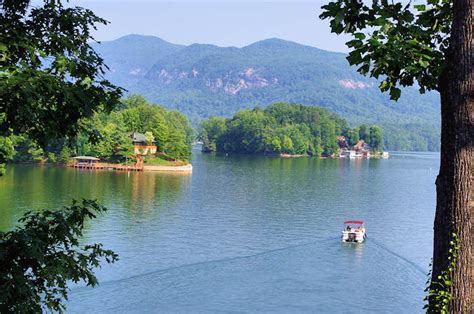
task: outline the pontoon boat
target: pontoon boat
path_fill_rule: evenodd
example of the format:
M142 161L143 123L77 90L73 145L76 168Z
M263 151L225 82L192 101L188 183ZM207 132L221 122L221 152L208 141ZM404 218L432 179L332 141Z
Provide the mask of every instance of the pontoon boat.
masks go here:
M364 223L365 222L359 221L354 220L344 221L344 229L342 232L342 241L345 242L352 242L359 243L363 242L366 238L366 233Z

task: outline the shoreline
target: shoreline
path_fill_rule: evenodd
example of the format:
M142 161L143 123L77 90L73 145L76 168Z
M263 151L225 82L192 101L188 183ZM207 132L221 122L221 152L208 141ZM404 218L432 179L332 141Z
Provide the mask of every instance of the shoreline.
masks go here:
M143 171L165 172L174 172L187 173L191 173L193 170L192 164L190 162L189 164L177 166L173 166L153 165L144 165L143 167Z
M137 171L137 169L130 165L126 165L105 163L101 163L96 166L98 167L92 167L82 168L76 167L72 164L64 163L58 163L36 162L18 162L16 163L12 163L10 164L24 165L28 165L44 167L67 168L71 168L83 170L105 171L128 172L137 172ZM171 165L167 166L163 165L145 165L138 172L159 172L180 173L192 173L193 167L191 163L183 165Z
M184 165L148 165L144 164L142 167L138 167L131 165L116 164L104 163L99 163L95 166L91 167L85 167L83 168L72 165L68 166L76 169L95 170L101 170L123 172L165 172L192 173L193 168L191 163Z
M215 154L221 156L228 156L232 155L236 156L240 155L245 156L261 156L279 158L289 159L294 158L309 158L322 159L320 160L327 159L348 159L352 160L357 159L387 159L389 154L388 151L386 157L380 153L374 153L370 155L370 157L363 156L349 157L344 157L339 155L327 156L322 156L318 157L307 154L297 154L275 153L236 153L212 152L207 152L201 151L201 153L206 154Z
M308 154L291 154L281 153L279 154L275 154L275 156L282 158L294 158L309 157L313 157Z

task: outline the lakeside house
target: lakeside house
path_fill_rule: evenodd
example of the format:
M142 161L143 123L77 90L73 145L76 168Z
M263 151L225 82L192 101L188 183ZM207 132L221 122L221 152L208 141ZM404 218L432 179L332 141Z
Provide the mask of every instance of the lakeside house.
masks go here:
M157 143L153 140L151 143L146 141L146 135L134 131L130 136L134 149L135 156L130 156L131 158L136 159L136 163L134 165L113 163L101 162L99 158L88 156L81 156L73 157L74 163L69 165L75 168L93 170L113 170L130 172L131 171L154 171L165 172L192 173L192 164L172 164L168 165L158 164L154 164L144 165L145 158L144 156L149 154L154 155L157 153Z
M355 146L351 147L347 144L346 139L342 136L338 137L338 142L340 150L339 155L340 158L347 158L351 159L362 158L380 158L380 157L385 159L389 158L389 152L383 152L371 151L371 147L363 140L359 140Z
M371 157L370 146L363 140L359 140L357 144L354 147L354 149L357 155L359 155L362 157L369 158Z
M147 143L146 139L144 134L136 132L133 132L131 136L132 141L134 148L134 154L139 155L156 154L157 150L157 144L153 139L152 143Z
M364 158L368 158L372 157L371 154L369 145L363 140L359 140L353 147L353 149L350 149L350 147L347 142L346 138L344 136L340 136L337 138L340 151L339 157L342 158L348 158L352 159L366 157Z
M357 144L355 145L354 146L354 150L358 153L362 154L363 152L370 151L370 148L368 144L363 140L359 140Z

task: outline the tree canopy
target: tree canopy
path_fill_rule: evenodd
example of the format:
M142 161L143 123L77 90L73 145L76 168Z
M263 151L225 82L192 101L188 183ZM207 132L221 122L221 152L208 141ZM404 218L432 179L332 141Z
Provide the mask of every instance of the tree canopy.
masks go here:
M203 122L201 136L204 144L203 151L208 152L214 151L240 153L280 153L296 155L331 156L339 151L337 136L344 136L349 139L349 146L355 145L359 139L359 128L350 129L346 121L337 115L319 107L276 103L263 110L259 108L251 110L243 110L236 113L233 118L228 119L216 117L209 118ZM374 150L383 151L383 142L380 127L373 126L366 131L369 132L364 139Z
M74 155L91 155L110 162L123 162L129 157L135 155L132 143L132 133L136 132L143 133L147 144L156 143L158 152L169 158L187 161L191 159L191 145L194 138L194 133L186 117L179 112L167 110L161 106L149 103L142 97L137 95L133 95L121 101L121 105L112 112L95 113L92 117L80 120L82 130L73 137L65 138L50 138L43 149L27 136L13 136L12 139L15 150L13 160L18 162L27 161L66 162ZM95 140L91 142L89 134L94 134Z
M66 207L59 211L27 212L20 221L21 225L15 229L5 233L0 231L0 311L5 313L16 312L41 312L45 309L62 312L66 308L62 301L68 297L67 281L77 282L84 281L91 286L96 286L98 282L92 269L99 266L101 260L111 263L117 261L118 257L113 251L104 249L101 244L81 245L78 239L82 236L85 220L94 218L107 210L95 201L83 200L82 203L73 202L72 206Z
M97 16L90 10L78 7L65 7L58 1L45 1L39 5L32 6L29 0L1 1L0 28L0 100L0 137L22 134L26 135L41 146L45 146L49 139L75 135L80 127L79 120L88 117L101 110L111 110L117 103L123 91L102 77L106 67L101 57L91 48L90 43L93 38L91 34L98 24L108 24L105 20ZM4 162L9 155L1 155L0 162ZM9 144L2 140L3 145Z
M383 0L372 1L370 5L366 4L362 1L335 0L330 2L322 7L323 11L320 17L324 19L330 19L331 30L336 34L347 33L354 37L346 44L351 50L347 58L350 64L361 66L357 69L361 74L383 79L379 86L382 91L389 91L392 99L397 101L401 94L400 86L412 86L416 81L422 94L427 90L439 90L439 81L445 65L444 57L449 45L449 36L452 19L452 1L446 0L430 0L425 4L402 3Z

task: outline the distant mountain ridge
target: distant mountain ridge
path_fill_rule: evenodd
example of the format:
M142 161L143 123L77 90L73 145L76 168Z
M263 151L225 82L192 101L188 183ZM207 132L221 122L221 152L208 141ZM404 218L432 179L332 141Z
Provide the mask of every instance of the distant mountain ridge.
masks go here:
M153 36L129 35L116 40L95 44L94 48L102 55L110 69L106 76L113 82L125 88L131 93L140 93L149 100L183 112L194 121L214 115L229 116L243 108L263 107L276 102L286 102L320 106L339 114L351 123L378 123L383 127L387 148L398 150L438 150L440 124L438 95L434 92L421 96L415 88L404 89L402 97L398 102L391 102L388 95L380 93L377 80L364 77L357 73L355 68L348 65L345 54L332 52L275 38L260 41L241 48L231 47L221 47L207 44L177 45Z

